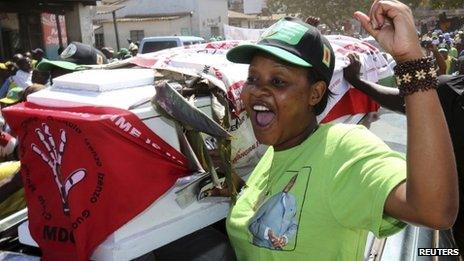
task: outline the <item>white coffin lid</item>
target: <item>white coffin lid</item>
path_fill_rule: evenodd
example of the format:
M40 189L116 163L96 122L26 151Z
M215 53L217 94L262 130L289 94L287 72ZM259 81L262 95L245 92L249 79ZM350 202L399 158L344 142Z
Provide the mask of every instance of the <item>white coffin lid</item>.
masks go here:
M124 88L128 88L146 85L152 85L154 82L154 70L150 69L122 69L106 70L96 69L94 70L89 70L79 71L68 74L53 79L53 88L60 88L82 90L100 92L115 90Z
M29 95L28 94L27 101L41 106L58 107L75 107L88 105L105 106L114 107L124 109L128 109L132 106L141 102L147 101L153 97L156 93L154 85L146 85L144 86L121 89L113 90L115 91L100 92L80 90L64 89L52 87L37 92Z

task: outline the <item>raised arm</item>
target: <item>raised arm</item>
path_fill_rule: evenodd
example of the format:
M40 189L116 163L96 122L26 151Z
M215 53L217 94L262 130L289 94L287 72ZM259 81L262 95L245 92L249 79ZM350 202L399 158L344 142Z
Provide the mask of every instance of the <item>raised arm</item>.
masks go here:
M436 92L431 82L425 85L423 79L423 71L416 75L414 70L404 69L401 75L410 74L403 79L411 79L410 77L416 77L418 84L413 88L426 87L405 96L405 105L407 120L407 180L392 191L387 199L384 209L386 214L401 220L426 226L437 229L446 229L451 227L455 221L458 209L458 197L457 174L453 151L444 115ZM394 57L398 64L423 58L417 35L411 10L407 6L396 0L375 0L368 16L360 12L356 12L355 16L366 30ZM418 63L409 63L413 66L418 66ZM433 71L429 71L431 76Z
M438 66L438 68L437 75L441 75L446 74L446 65L445 61L443 57L439 52L437 46L431 43L427 46L427 48L433 55Z
M381 106L401 113L405 113L404 103L404 99L399 95L399 90L395 88L386 87L366 80L361 79L359 74L361 65L359 59L359 55L352 53L347 56L350 60L350 65L344 69L344 78L355 88L360 90L380 104Z

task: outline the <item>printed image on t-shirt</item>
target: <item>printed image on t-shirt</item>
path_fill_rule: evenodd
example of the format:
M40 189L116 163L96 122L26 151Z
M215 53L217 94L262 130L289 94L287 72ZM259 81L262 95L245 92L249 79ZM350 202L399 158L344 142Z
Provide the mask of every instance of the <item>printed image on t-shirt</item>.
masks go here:
M295 196L290 191L296 181L298 174L293 176L283 190L272 196L265 201L251 219L249 225L249 230L252 235L252 243L257 246L263 247L275 250L282 250L288 245L290 241L294 239L298 228L297 217L297 204Z

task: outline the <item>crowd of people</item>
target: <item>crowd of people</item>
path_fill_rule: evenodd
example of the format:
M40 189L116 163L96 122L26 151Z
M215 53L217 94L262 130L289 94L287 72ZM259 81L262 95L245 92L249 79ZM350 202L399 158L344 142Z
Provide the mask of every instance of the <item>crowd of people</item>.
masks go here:
M392 150L365 128L358 126L317 123L316 116L324 109L330 96L329 86L335 65L335 55L328 41L315 26L321 21L312 16L304 22L294 18L284 18L266 32L257 44L243 44L229 51L227 58L232 62L249 64L249 75L241 96L252 123L254 134L259 142L270 146L243 187L236 203L231 208L227 220L228 239L220 254L214 253L223 260L270 260L311 258L317 260L360 260L363 256L368 230L380 237L390 236L411 223L437 229L452 229L457 246L464 254L464 207L458 203L464 196L464 31L444 32L438 29L421 36L417 34L409 7L397 1L376 1L368 15L356 11L355 16L362 26L396 61L395 71L397 88L387 87L361 79L359 56L349 54L350 65L344 69L344 77L354 87L365 93L384 107L406 115L408 123L408 152L406 157ZM26 100L27 95L49 86L55 77L81 69L79 63L62 60L48 60L41 48L28 52L15 54L11 60L0 64L0 103L3 108ZM0 220L26 206L19 173L18 140L12 136L7 123L0 120ZM113 48L105 47L100 51L109 63L117 59L126 59L137 54L138 44L128 40L129 48L123 48L115 55ZM184 250L189 253L203 255L200 244L194 244L195 251Z
M37 69L38 64L44 60L44 51L39 48L23 54L19 53L15 54L11 60L4 63L0 63L0 105L2 109L15 104L26 100L27 95L45 88L48 79L44 72ZM17 147L18 143L17 138L13 137L10 129L8 125L2 117L0 117L0 220L27 206L26 203L19 172L20 166Z
M444 32L440 29L436 29L425 34L421 37L421 43L422 47L426 48L430 54L434 54L439 53L443 59L444 60L438 59L441 64L445 63L440 69L440 74L459 74L460 67L464 61L464 33L462 30L458 30L450 32ZM439 56L433 55L437 58Z

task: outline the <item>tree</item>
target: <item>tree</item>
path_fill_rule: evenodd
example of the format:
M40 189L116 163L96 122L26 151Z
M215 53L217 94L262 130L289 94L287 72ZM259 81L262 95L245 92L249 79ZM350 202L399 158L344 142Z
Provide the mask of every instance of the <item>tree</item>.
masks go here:
M436 9L449 9L460 8L464 8L464 2L461 0L430 0L429 4L431 8Z
M341 0L330 0L322 2L315 0L267 0L267 8L273 13L285 13L291 15L295 15L301 18L305 18L308 16L316 16L321 18L321 22L326 24L333 29L337 26L337 23L353 17L353 13L357 10L367 10L371 4L371 2L367 0L355 0L351 1Z
M372 3L372 0L352 0L348 1L344 0L329 0L325 1L313 0L267 0L267 9L272 13L283 13L295 15L303 19L309 16L316 16L321 18L321 22L326 24L333 29L336 27L337 23L353 17L353 13L358 10L363 11L367 13ZM404 0L402 1L413 9L420 7L439 9L446 8L464 8L463 0Z

